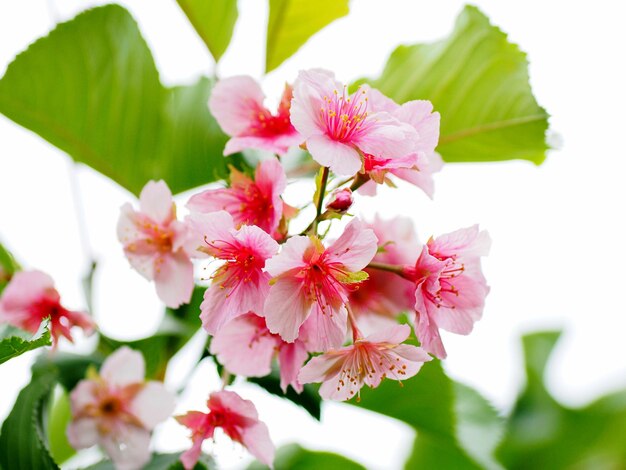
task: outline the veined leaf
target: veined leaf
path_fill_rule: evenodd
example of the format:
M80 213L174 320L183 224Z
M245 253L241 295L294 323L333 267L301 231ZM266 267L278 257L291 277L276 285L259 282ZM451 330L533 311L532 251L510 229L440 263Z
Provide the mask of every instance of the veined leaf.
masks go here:
M86 11L70 21L60 24L47 36L38 40L12 62L0 82L0 113L31 130L66 152L74 159L90 166L137 194L149 179L164 179L175 193L209 182L226 175L226 160L221 155L227 138L209 113L207 103L212 82L205 78L190 87L165 88L161 83L151 54L134 20L126 10L116 5L107 5Z
M292 55L314 34L335 20L349 13L348 0L269 0L269 17L267 35L266 58L266 73L276 68Z
M441 114L441 131L438 151L447 162L468 162L524 159L540 164L545 158L547 147L545 136L548 125L548 114L538 104L531 91L527 69L528 63L525 55L516 45L509 42L505 33L490 24L488 18L475 7L467 6L458 17L454 30L449 37L439 42L398 47L391 55L381 76L371 84L399 103L417 99L428 99Z
M4 338L0 340L0 364L1 364L26 352L45 346L51 345L51 338L49 328L49 320L45 319L41 324L38 332L34 335L15 328L11 328L3 333Z
M198 34L206 45L216 62L220 60L221 57L226 50L230 42L238 15L237 4L237 0L176 0L188 18Z

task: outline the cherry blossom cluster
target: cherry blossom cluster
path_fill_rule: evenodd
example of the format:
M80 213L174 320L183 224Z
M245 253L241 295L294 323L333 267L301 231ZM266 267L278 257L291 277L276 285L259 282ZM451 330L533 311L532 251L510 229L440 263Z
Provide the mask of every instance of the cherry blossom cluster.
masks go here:
M164 181L149 181L141 192L138 210L128 203L123 207L116 232L131 266L155 285L158 297L171 309L190 302L195 283L194 266L212 270L199 313L202 326L211 337L210 352L230 374L253 377L269 375L276 358L282 390L303 391L303 384L321 382L320 396L333 400L347 400L359 395L364 384L376 388L383 379L404 380L414 376L431 357L446 358L440 330L466 335L481 317L488 288L481 270L481 258L488 253L490 239L476 225L420 242L410 219L357 218L350 214L357 195L373 196L382 183L395 188L395 178L407 181L433 197L433 175L443 164L435 150L439 134L439 116L428 101L415 100L399 105L368 85L351 92L328 71L315 69L300 72L293 86L287 85L275 114L264 105L265 97L258 83L246 75L222 80L215 85L209 103L210 111L229 138L223 155L255 149L267 153L251 175L232 167L227 186L203 191L192 196L185 205L189 215L179 219L170 190ZM67 433L77 449L100 443L119 468L138 468L146 462L151 429L173 412L173 398L160 384L145 382L142 356L124 347L108 358L98 375L95 371L72 392L73 421ZM259 421L254 405L230 390L210 392L206 411L190 411L176 420L190 429L193 445L181 458L186 469L192 469L200 456L202 441L212 438L217 427L269 466L275 453L266 425ZM94 328L87 316L63 308L49 278L41 273L21 273L15 277L0 299L0 318L29 330L36 330L42 318L50 317L52 335L70 337L69 326ZM294 232L292 222L304 214L282 198L289 181L280 158L297 148L306 150L319 167L312 203L316 211L305 230ZM326 240L328 224L336 224L341 231L335 240ZM20 279L31 275L39 287L27 290Z

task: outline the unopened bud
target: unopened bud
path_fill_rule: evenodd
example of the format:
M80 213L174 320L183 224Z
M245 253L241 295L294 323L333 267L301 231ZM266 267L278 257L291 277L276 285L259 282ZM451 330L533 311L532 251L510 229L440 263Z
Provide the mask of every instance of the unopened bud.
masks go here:
M326 208L330 210L343 213L348 211L353 204L353 200L352 191L348 188L343 188L345 189L335 190L332 194L330 202L327 203Z

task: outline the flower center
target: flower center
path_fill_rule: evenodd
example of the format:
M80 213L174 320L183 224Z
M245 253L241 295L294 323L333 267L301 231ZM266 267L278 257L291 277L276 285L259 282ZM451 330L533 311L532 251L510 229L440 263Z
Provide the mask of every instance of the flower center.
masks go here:
M320 110L322 118L331 137L335 140L342 142L346 142L352 140L362 129L364 122L368 115L367 110L367 99L365 90L358 90L351 96L347 94L347 87L344 86L341 96L336 89L331 97L324 96L324 103Z

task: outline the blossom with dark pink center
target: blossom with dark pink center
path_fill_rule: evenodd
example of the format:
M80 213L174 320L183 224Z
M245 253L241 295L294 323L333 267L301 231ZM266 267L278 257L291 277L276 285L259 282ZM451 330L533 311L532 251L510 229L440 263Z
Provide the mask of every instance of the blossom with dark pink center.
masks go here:
M99 444L111 458L117 470L131 470L143 468L150 458L150 445L151 432L157 424L168 418L174 410L174 396L159 382L145 381L145 363L141 354L126 347L122 347L109 356L102 366L99 375L94 371L90 372L87 379L80 381L70 395L72 420L67 429L67 434L70 444L76 449L86 448Z
M209 107L211 112L224 132L232 137L227 143L223 155L229 155L247 149L255 149L266 150L281 155L287 152L290 147L301 143L302 139L290 122L290 110L292 94L292 87L286 86L276 114L271 113L264 105L265 97L258 83L251 76L235 76L218 81L211 93Z
M312 358L301 370L298 377L301 383L322 382L319 393L323 398L340 401L347 400L358 394L363 385L367 385L372 388L377 387L383 379L402 380L407 379L417 374L423 364L431 360L430 356L421 348L412 345L402 344L408 337L411 330L408 325L396 325L390 328L373 334L363 339L357 339L352 345L339 349L331 349L322 355Z
M433 111L433 106L429 101L421 100L415 100L399 105L375 89L368 89L371 110L387 112L396 119L413 127L417 133L417 138L414 142L414 146L409 152L385 157L378 155L365 154L363 172L371 179L360 188L361 193L372 195L376 193L376 184L388 183L393 184L388 175L389 173L420 187L428 196L433 197L434 187L432 174L440 170L443 164L440 156L435 151L439 138L440 114Z
M272 466L275 450L266 425L258 419L258 414L255 406L251 401L242 399L239 395L231 391L222 390L210 394L207 404L210 412L191 411L181 416L176 417L177 421L191 430L192 447L181 455L181 460L186 470L191 470L197 462L201 454L201 447L203 442L208 439L212 439L216 428L221 428L233 441L242 444L254 456L260 461L268 466Z
M308 357L306 347L302 341L296 340L292 343L285 342L277 335L271 333L268 329L264 318L252 313L247 313L232 320L222 327L211 340L210 351L228 371L240 375L250 377L260 377L268 375L271 371L272 359L277 355L279 364L282 389L285 393L289 384L298 392L301 392L303 388L297 379L297 374Z
M60 296L51 277L40 271L22 271L14 274L0 297L0 323L7 323L32 333L36 333L44 319L49 318L49 327L54 347L62 335L72 343L71 328L75 326L82 328L87 335L94 331L95 325L90 316L85 313L68 310L60 304Z
M490 290L482 273L480 258L488 254L490 242L487 232L480 231L476 225L429 240L423 249L415 265L404 267L403 275L415 283L415 317L416 333L423 348L440 358L446 358L446 353L439 332L439 328L458 334L467 335L472 331L474 323L481 318L484 307L485 298Z
M193 289L193 266L186 248L188 233L186 226L176 218L176 209L171 192L164 181L149 181L140 193L140 210L136 212L128 202L122 207L117 229L118 238L124 247L124 251L132 267L148 280L154 280L158 297L169 307L174 308L189 302Z
M294 86L294 95L291 111L291 122L304 138L308 151L319 164L329 167L336 174L352 176L362 169L362 154L368 154L383 158L406 155L412 152L417 136L415 129L411 126L398 120L386 111L372 112L368 105L368 89L361 88L352 94L347 93L347 88L337 81L331 72L319 69L300 72Z
M306 331L305 340L309 349L315 351L321 351L340 346L345 338L347 323L347 313L345 307L349 292L355 290L367 276L362 270L374 256L377 248L376 238L372 230L365 228L359 220L355 219L349 223L340 237L326 248L317 237L296 236L289 239L282 247L282 251L267 262L266 269L274 278L265 304L264 313L269 330L273 333L279 334L286 342L292 342L299 336L300 328L303 324Z
M283 215L290 215L294 209L282 202L281 196L286 187L286 175L279 161L275 159L262 161L256 168L254 180L232 167L229 188L207 190L191 197L187 205L192 212L207 213L224 210L231 214L236 225L256 225L277 239L282 239L285 234L280 232L279 228Z
M207 214L193 214L188 218L196 251L225 262L212 274L212 283L205 293L200 316L204 329L213 335L226 323L237 316L250 312L263 312L263 305L269 289L270 276L264 270L266 260L276 254L279 246L273 238L259 227L244 225L237 229L231 215L224 210Z

